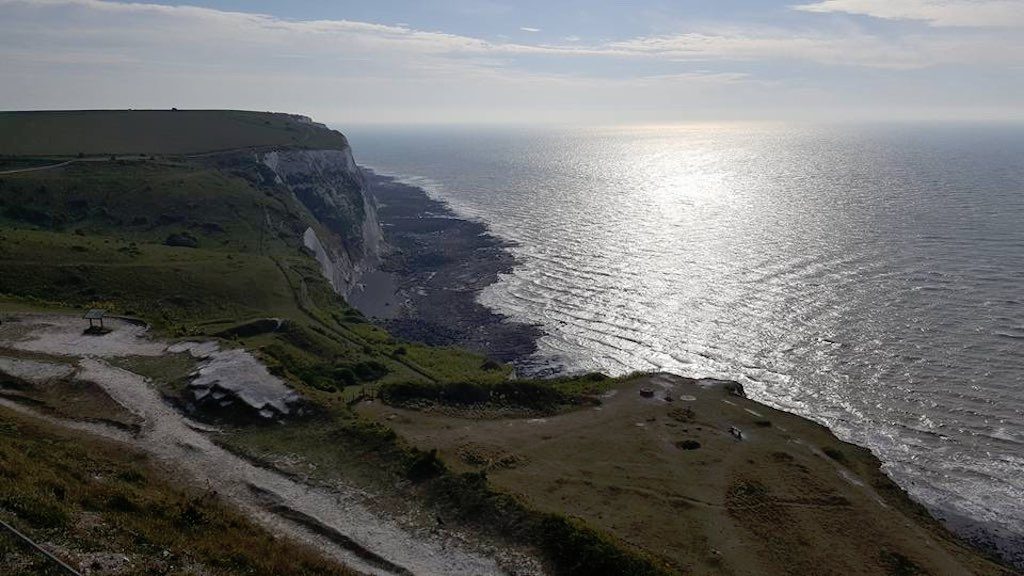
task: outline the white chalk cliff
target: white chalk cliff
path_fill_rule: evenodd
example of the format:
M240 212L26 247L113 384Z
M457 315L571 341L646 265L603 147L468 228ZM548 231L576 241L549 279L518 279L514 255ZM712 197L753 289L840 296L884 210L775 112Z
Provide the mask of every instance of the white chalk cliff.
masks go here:
M324 275L339 294L347 296L363 274L378 264L381 250L382 234L376 211L376 203L352 155L351 148L347 145L337 150L310 150L292 149L272 151L263 154L260 161L276 174L278 183L285 185L312 214L321 225L320 231L310 227L305 230L302 240L320 264Z

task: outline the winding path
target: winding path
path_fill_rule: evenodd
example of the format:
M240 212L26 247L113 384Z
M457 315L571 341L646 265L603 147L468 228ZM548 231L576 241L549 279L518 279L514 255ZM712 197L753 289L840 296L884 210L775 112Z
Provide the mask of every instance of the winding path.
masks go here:
M97 338L88 350L66 348L60 353L77 359L77 378L97 383L114 400L144 421L138 434L131 435L116 428L95 424L73 423L47 418L60 424L131 444L167 463L197 485L214 487L219 496L239 507L271 531L315 546L328 555L361 572L385 576L419 574L476 575L505 573L495 560L473 549L458 533L443 530L413 532L374 512L364 504L366 495L357 489L341 485L328 489L307 485L279 473L258 466L218 446L209 437L211 429L185 417L165 402L158 391L142 376L111 365L102 357L139 353L151 355L166 344L142 338L142 329L116 320L109 323L117 350L105 350ZM20 322L20 329L7 333L19 335L8 338L0 331L0 346L17 349L55 352L80 337L80 326L64 317L30 316L14 322L5 322L5 328ZM74 333L61 335L54 327L66 324ZM27 412L31 410L5 402L0 403Z

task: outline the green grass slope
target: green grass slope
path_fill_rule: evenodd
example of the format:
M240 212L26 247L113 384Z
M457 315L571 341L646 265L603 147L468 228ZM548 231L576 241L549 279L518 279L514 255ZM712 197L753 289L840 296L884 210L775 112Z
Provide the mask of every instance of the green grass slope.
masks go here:
M139 155L143 154L172 155L197 154L230 149L267 147L296 147L316 149L338 149L348 144L340 133L309 122L301 117L282 113L204 110L153 110L121 111L70 111L0 112L0 156L56 156Z
M221 337L260 353L270 366L316 402L340 406L366 387L391 382L421 382L460 380L495 383L508 377L509 368L486 363L484 358L456 349L436 349L399 342L364 318L331 290L314 259L301 246L302 231L320 225L288 189L276 183L245 154L186 160L146 159L80 163L49 170L0 175L0 301L63 309L104 308L114 313L142 318L167 335ZM285 319L284 327L272 333L258 326L261 318Z
M218 498L212 490L202 493L168 480L168 472L140 453L125 450L124 446L77 432L73 433L0 407L0 519L13 524L65 560L88 570L89 574L119 574L124 576L174 574L313 576L328 575L345 576L353 572L323 558L314 550L271 535ZM0 574L16 575L65 574L3 531L0 535Z

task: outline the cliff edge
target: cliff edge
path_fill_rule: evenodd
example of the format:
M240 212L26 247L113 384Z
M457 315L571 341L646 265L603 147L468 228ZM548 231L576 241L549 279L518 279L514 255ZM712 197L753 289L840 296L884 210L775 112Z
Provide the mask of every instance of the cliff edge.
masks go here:
M376 211L376 203L346 141L341 150L278 149L262 154L261 162L275 174L277 183L286 186L319 223L319 231L312 226L306 228L301 236L303 244L319 262L324 275L337 293L346 297L361 275L379 262L382 234Z

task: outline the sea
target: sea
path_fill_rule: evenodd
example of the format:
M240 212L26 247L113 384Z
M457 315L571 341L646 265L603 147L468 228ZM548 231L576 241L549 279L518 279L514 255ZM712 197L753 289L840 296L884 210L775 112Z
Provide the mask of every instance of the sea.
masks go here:
M623 374L639 370L738 380L751 398L823 423L845 440L870 448L897 482L941 519L968 536L988 540L1014 562L1024 562L1024 125L971 124L822 126L766 124L704 124L599 128L424 128L365 127L346 130L359 163L419 186L463 217L485 222L492 233L511 242L518 265L478 296L483 304L514 319L540 326L544 334L528 367Z

